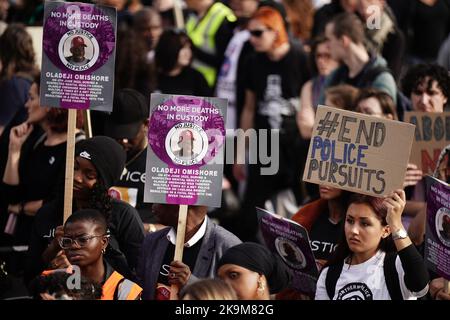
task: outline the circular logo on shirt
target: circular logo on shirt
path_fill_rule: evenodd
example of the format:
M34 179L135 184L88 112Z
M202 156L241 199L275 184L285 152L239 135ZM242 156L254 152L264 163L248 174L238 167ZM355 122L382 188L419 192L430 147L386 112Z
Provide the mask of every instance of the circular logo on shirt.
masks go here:
M304 255L298 246L292 241L288 239L282 237L278 237L275 241L275 246L277 251L285 263L291 267L295 269L303 269L306 267L307 263L306 259Z
M339 290L336 301L337 300L373 300L373 295L371 291L368 286L364 283L356 282L358 283L352 283L348 284Z
M450 210L444 207L443 207L438 210L436 214L435 221L436 234L437 234L439 239L445 247L450 247Z

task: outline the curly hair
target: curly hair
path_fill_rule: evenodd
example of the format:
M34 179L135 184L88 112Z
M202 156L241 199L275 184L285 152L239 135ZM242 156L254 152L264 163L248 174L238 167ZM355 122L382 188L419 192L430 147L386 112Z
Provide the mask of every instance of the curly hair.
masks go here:
M0 37L0 60L3 66L0 76L3 79L10 79L15 74L20 72L27 73L32 73L35 69L35 54L31 37L26 30L24 25L20 24L10 24L3 34Z
M93 282L84 276L81 276L80 287L78 288L69 289L68 284L72 275L72 274L62 271L56 271L48 275L43 275L39 276L32 281L30 285L30 291L35 299L41 299L40 294L43 293L47 293L55 296L55 299L60 300L66 299L65 295L74 300L97 300L101 298L102 294L102 288L101 284Z
M89 208L97 210L101 212L104 216L107 222L109 222L111 217L112 209L112 198L108 195L108 191L100 177L97 181L90 192Z
M436 81L438 86L441 90L443 94L447 99L450 98L450 76L447 70L439 65L433 64L418 64L410 68L402 79L401 84L403 93L409 98L414 90L428 77L430 78L427 84L427 91L432 87L433 81Z

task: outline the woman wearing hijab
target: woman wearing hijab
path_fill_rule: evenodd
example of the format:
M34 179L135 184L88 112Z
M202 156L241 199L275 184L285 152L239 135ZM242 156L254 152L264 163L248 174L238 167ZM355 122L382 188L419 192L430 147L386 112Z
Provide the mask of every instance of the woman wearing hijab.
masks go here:
M235 291L239 300L269 300L271 294L275 294L286 288L289 284L291 279L291 274L280 258L272 253L265 247L259 244L250 242L246 242L235 246L227 250L218 263L218 268L217 273L218 277L230 285Z

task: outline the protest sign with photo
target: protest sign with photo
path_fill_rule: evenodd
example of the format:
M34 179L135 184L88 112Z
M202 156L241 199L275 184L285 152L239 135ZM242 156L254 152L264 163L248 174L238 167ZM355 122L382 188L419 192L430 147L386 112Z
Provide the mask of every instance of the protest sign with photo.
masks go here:
M40 103L45 106L106 111L112 112L116 38L116 9L111 7L75 2L45 1L44 24Z
M225 124L227 103L226 99L160 94L151 94L149 129L148 135L149 145L147 156L146 176L144 198L144 202L194 205L203 205L215 207L220 207L221 203L225 134Z
M425 254L425 261L429 269L445 279L450 280L450 186L446 183L430 176L427 176L427 216L426 231Z
M306 229L294 221L275 215L264 209L257 208L258 217L260 229L266 245L272 252L280 256L287 267L291 270L293 277L291 288L301 293L309 295L315 295L316 285L319 274Z
M326 185L354 192L375 196L384 196L396 189L403 188L403 183L412 145L414 130L414 125L375 117L320 105L317 110L313 133L309 149L303 180L308 182Z
M406 122L416 125L414 140L411 153L410 162L417 165L422 170L424 175L429 174L433 174L442 149L450 143L450 113L448 112L441 113L421 112L405 112L405 122Z

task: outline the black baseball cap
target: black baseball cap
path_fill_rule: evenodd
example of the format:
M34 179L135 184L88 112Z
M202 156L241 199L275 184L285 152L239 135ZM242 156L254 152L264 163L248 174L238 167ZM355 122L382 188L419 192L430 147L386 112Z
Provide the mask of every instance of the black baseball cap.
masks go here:
M107 118L105 122L104 129L105 135L106 135L115 139L131 139L136 136L142 123L149 117L149 106L144 96L144 95L133 89L121 89L114 94L113 111Z

